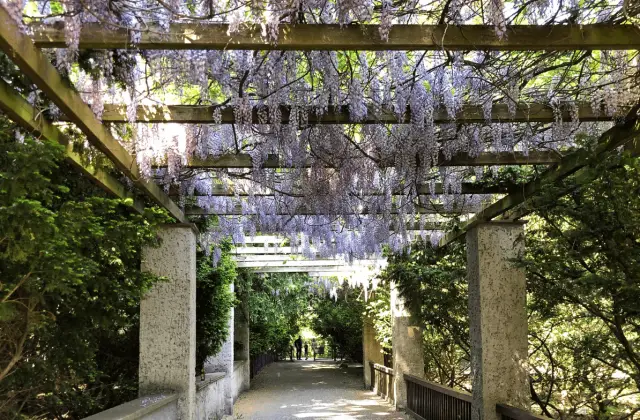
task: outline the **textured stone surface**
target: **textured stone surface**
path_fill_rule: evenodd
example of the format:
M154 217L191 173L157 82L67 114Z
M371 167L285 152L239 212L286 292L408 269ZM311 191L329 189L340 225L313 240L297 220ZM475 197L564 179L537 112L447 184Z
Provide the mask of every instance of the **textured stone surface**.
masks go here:
M177 404L178 398L177 394L166 395L160 394L146 396L109 409L86 418L83 420L135 420L139 419L148 420L174 420L178 418L178 408Z
M139 392L140 396L170 391L178 392L180 396L178 403L181 420L193 419L195 415L195 385L194 380L195 360L196 238L192 225L165 225L159 232L161 244L158 248L144 248L142 255L142 270L166 277L169 281L157 283L143 298L140 308L140 345Z
M369 366L369 362L373 362L379 364L384 364L384 360L383 349L379 342L376 340L373 322L369 317L365 316L363 319L363 353L364 367L363 372L365 389L371 389L371 371Z
M391 286L392 335L393 351L393 359L395 398L396 407L401 409L406 407L407 399L407 395L406 384L404 378L404 373L410 374L419 377L424 377L424 367L423 350L422 331L420 327L415 325L409 313L405 307L404 299L400 296L395 284L392 281Z
M315 361L288 361L273 363L267 366L253 379L250 391L241 395L235 405L235 418L244 420L321 419L356 419L360 420L375 419L399 420L411 418L397 411L392 406L384 401L374 393L362 389L362 366L350 365L346 368L340 368L339 363L332 360L324 359Z
M218 355L210 356L205 362L204 368L206 373L223 372L225 376L223 389L225 398L225 414L232 414L234 396L233 393L234 345L234 309L230 308L230 317L228 325L228 329L229 333ZM232 292L234 291L233 283L230 287Z
M205 381L196 381L197 390L196 403L196 420L205 420L221 418L225 412L225 402L223 389L225 376L224 373L213 373L206 374Z
M242 381L240 387L241 392L248 390L250 387L250 344L249 339L250 335L248 315L243 312L241 304L235 308L234 323L234 342L236 346L234 356L235 361L246 361L246 363L241 364L242 368L241 377Z
M524 232L522 224L502 223L494 223L481 224L467 233L470 331L471 339L471 360L473 380L472 386L473 392L472 419L477 420L499 420L495 407L496 403L504 403L524 409L529 409L529 394L527 370L527 350L526 276L523 269L517 267L513 262L524 250Z
M249 389L248 384L249 384L250 376L249 361L244 360L240 361L235 361L234 363L232 391L232 396L234 403L241 393L246 391Z

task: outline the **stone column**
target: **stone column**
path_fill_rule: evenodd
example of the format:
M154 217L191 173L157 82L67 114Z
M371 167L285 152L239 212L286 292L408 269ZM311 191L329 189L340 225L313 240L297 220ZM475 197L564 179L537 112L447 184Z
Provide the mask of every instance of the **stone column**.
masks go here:
M422 330L420 326L415 325L405 305L404 299L400 295L395 283L391 282L392 339L393 349L393 358L395 401L396 408L401 409L405 409L407 402L407 388L404 379L405 373L424 378L423 340L422 335Z
M468 267L471 356L473 400L472 407L472 420L499 420L500 416L496 414L496 403L503 403L524 409L530 409L527 365L528 349L526 299L526 278L524 270L513 263L513 259L519 257L524 250L524 231L522 223L510 223L493 222L480 225L467 233L467 263Z
M196 309L196 230L193 225L185 224L163 225L158 232L162 244L158 248L147 247L142 250L142 271L166 277L169 281L156 283L142 299L140 307L140 334L139 395L143 396L163 392L178 392L180 396L178 403L180 419L187 420L195 418L195 347L196 335L195 331Z
M247 391L250 387L250 343L249 339L250 335L248 313L248 307L247 302L242 301L242 297L239 297L241 300L237 307L236 305L234 318L235 322L234 329L234 346L235 344L234 354L235 360L243 362L242 377L242 391Z
M372 383L371 372L369 362L380 364L384 364L384 360L383 349L379 342L376 339L375 334L375 330L372 319L364 315L363 320L363 353L364 375L364 385L365 389L371 389Z
M225 376L223 383L225 402L225 414L232 415L234 399L233 390L234 353L234 308L231 308L228 326L229 335L223 344L221 350L217 355L208 357L204 364L205 373L224 372ZM234 291L234 286L232 283L230 286L232 294Z

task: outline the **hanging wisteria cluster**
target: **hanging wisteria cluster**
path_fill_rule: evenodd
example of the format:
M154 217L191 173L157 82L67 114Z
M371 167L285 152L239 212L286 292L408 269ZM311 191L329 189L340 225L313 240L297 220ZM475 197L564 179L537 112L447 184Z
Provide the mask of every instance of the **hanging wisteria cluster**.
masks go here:
M67 48L50 51L58 70L69 75L99 119L106 103L125 103L130 130L114 126L113 132L135 156L144 176L156 179L185 206L197 205L203 213L220 215L217 229L207 234L208 242L230 235L237 244L257 233L284 233L307 257L343 255L347 259L379 254L384 243L397 251L411 242L413 229L427 241L437 242L441 234L426 226L442 220L438 214L464 215L478 211L493 196L461 194L463 182L476 182L497 174L498 168L439 166L461 153L473 158L484 152L528 152L532 150L555 150L562 153L573 146L581 133L598 135L611 123L579 121L579 107L588 103L596 115L621 116L638 99L637 52L472 52L424 51L157 51L115 50L90 52L80 69L72 67L78 59L79 32L84 24L97 23L116 29L129 28L133 43L146 31L167 32L173 23L228 24L230 35L248 25L260 25L264 39L277 44L280 25L286 23L379 24L381 38L386 39L392 26L412 23L491 24L502 38L508 24L622 22L640 12L622 1L515 1L506 6L502 0L451 1L295 0L220 1L202 0L66 0L58 2L1 0L16 21L64 22ZM213 105L213 124L184 125L136 123L137 106L147 104ZM547 104L555 111L554 123L513 122L509 119L532 102ZM251 157L251 168L215 168L194 164L241 153ZM338 109L347 112L351 124L310 124ZM484 122L467 123L458 120L469 105L483 110ZM509 114L496 122L492 110L496 104L506 105ZM235 124L222 124L222 115L231 111ZM264 165L275 155L280 168ZM220 197L219 190L232 192Z

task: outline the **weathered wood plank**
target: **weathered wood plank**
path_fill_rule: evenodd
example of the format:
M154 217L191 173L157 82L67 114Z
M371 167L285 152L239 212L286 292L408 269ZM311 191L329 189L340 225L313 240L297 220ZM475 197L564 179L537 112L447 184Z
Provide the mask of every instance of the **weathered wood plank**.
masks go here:
M32 106L7 83L0 79L0 109L13 121L35 137L41 137L49 141L61 144L65 147L66 160L101 188L118 198L125 200L131 200L133 208L141 214L144 210L144 204L137 198L120 182L105 171L84 162L81 156L73 150L73 145L60 130L48 121Z
M323 269L318 267L332 267L328 269L343 267L348 267L356 269L376 265L378 261L370 260L354 261L352 265L342 260L319 260L301 260L279 261L271 261L267 262L263 261L237 261L236 263L238 268L271 268L294 267L315 267L321 269Z
M508 193L514 190L518 186L514 185L496 185L486 186L479 184L465 182L461 184L462 189L461 194L495 194ZM254 193L240 192L236 193L232 188L225 188L221 186L213 186L210 194L198 193L194 193L194 197L210 196L223 197L250 197L248 196L265 197L274 196L274 192L260 192ZM428 185L417 185L417 193L421 195L431 195L431 187ZM445 191L443 183L435 183L433 191L434 194L444 194ZM362 196L376 196L383 194L379 191L371 191L362 194ZM394 191L394 195L408 195L409 189L405 191ZM288 196L297 197L301 198L306 196L302 194L288 194ZM176 197L179 195L171 192L169 197Z
M632 25L516 25L507 27L507 33L502 39L497 36L492 26L474 25L393 25L387 41L381 39L378 25L322 25L316 24L280 25L278 43L268 42L262 38L260 25L244 26L239 32L229 35L227 24L212 24L190 23L172 25L167 32L155 26L141 33L140 41L132 44L130 31L99 24L86 24L82 29L79 47L85 49L170 49L195 50L202 49L235 50L412 50L458 50L551 51L574 50L631 50L640 48L640 31ZM53 25L35 25L31 27L36 45L43 48L66 48L63 23Z
M137 122L158 123L187 123L210 124L214 123L213 113L216 108L220 108L221 124L235 124L235 116L232 107L213 105L139 105L137 109ZM350 118L348 106L329 106L327 112L321 115L316 114L314 107L306 110L309 124L403 124L411 122L411 111L409 107L403 117L399 119L395 112L370 106L367 116L361 121L353 122ZM515 114L512 116L506 104L494 104L491 113L491 120L495 122L552 122L556 121L553 109L549 105L538 103L518 103ZM454 121L460 123L482 123L486 121L482 107L477 105L464 105L454 118L450 117L445 109L439 108L434 111L434 123L449 123ZM106 122L123 123L128 122L125 105L115 104L105 104L102 120ZM577 104L577 113L580 121L611 121L614 117L607 116L604 111L595 113L590 104ZM280 105L281 123L286 124L290 123L291 107L286 105ZM259 107L254 107L252 114L252 120L253 124L265 123L259 119ZM572 117L568 109L563 109L561 113L563 121L570 121Z
M7 55L33 83L37 85L87 137L90 142L110 159L119 170L132 180L134 184L147 193L155 202L163 207L180 222L186 222L185 216L177 205L151 180L143 179L138 169L136 161L96 118L89 107L82 100L78 93L69 87L63 80L55 68L42 53L34 45L31 39L20 31L4 7L0 7L0 47Z
M472 228L484 222L489 221L503 214L533 197L544 185L563 179L579 170L587 164L592 152L597 158L640 137L640 123L637 118L637 111L627 122L616 126L604 133L600 138L597 146L593 152L581 149L567 155L537 178L524 185L515 192L508 195L483 209L454 231L449 232L440 240L439 247L445 246L463 235Z
M439 166L483 166L528 165L551 164L558 162L562 156L557 152L553 151L532 151L527 154L520 152L485 152L476 157L472 157L465 153L461 153L453 157L448 161L442 153L440 157ZM214 158L207 158L201 159L193 156L186 165L189 168L197 169L236 168L253 168L251 157L247 154L242 154L234 155L230 154ZM277 156L271 154L263 163L262 167L268 169L273 169L286 168L279 161ZM393 162L380 164L384 167L393 165ZM306 167L311 165L307 162ZM160 167L167 165L156 165Z
M373 215L382 214L382 212L374 211L373 212L366 209L357 212L353 211L336 214L329 214L325 212L318 212L309 210L305 208L300 208L293 212L280 211L275 215L291 217L292 215L299 216L311 216L315 215L331 217L339 217L347 215ZM241 206L236 206L232 211L217 212L193 206L185 209L185 215L198 216L217 215L221 216L240 215L254 215L258 213L250 211L243 214ZM440 204L436 204L433 208L417 208L415 214L442 214L457 215L471 213L470 211L458 210L445 210ZM398 210L392 210L389 214L398 214Z

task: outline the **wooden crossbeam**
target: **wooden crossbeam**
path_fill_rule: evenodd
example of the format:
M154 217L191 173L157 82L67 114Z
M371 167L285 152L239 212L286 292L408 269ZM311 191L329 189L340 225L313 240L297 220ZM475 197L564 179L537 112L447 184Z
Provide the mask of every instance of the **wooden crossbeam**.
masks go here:
M233 107L212 105L208 106L188 105L139 105L137 109L136 122L156 123L211 124L215 121L213 115L215 109L220 108L221 124L232 124L236 122ZM405 124L411 122L411 112L410 107L400 120L393 110L379 109L370 106L366 118L354 122L350 117L348 106L342 106L330 106L326 112L320 115L312 107L306 110L309 124ZM506 104L493 104L490 119L495 122L536 122L549 123L557 120L553 110L549 105L538 103L518 103L515 114L511 114ZM453 119L444 108L435 109L433 118L435 123L482 123L486 121L482 107L477 105L464 105ZM103 122L123 123L128 122L125 105L105 104L102 118ZM605 114L604 110L595 112L590 104L577 104L577 114L580 121L610 121L614 118ZM280 105L281 123L286 124L290 123L291 107L286 105ZM266 122L259 119L259 107L254 107L252 114L252 123L257 124ZM560 113L563 121L570 121L573 117L565 106ZM273 122L268 118L267 123Z
M372 260L368 260L354 261L352 265L342 260L324 260L320 259L318 260L301 260L279 261L237 261L236 263L238 268L269 268L292 267L330 267L334 268L339 267L347 267L357 269L361 269L365 267L376 265L378 261Z
M348 278L356 276L356 277L360 277L364 275L372 277L376 274L374 271L349 271L336 270L332 271L309 271L305 273L310 277L329 277Z
M289 246L267 247L269 248L259 247L253 247L250 246L246 247L235 247L232 252L234 254L246 254L259 255L263 254L267 255L271 255L275 254L280 255L293 255L297 254L293 252L293 248Z
M37 85L87 137L90 142L110 159L116 167L120 170L157 203L163 207L180 222L186 222L186 218L178 206L151 180L143 179L139 171L136 161L96 118L91 110L82 100L79 94L68 86L54 67L42 52L35 47L31 39L20 31L15 22L4 7L0 7L0 47L7 55L33 83Z
M294 267L276 267L254 268L251 270L257 273L296 273L319 272L328 273L326 272L337 273L333 275L347 275L369 273L373 272L370 270L365 270L361 267L355 269L342 266L328 266L324 267L320 266Z
M357 215L361 216L382 214L382 212L372 212L365 209L361 211L342 212L338 214L331 214L320 211L313 211L303 208L296 210L293 214L285 211L278 211L275 215L288 217L295 216L317 216L338 217L352 215ZM256 212L243 213L240 205L230 211L216 212L212 210L208 210L198 207L189 207L185 209L185 214L189 216L229 216L256 215ZM433 209L429 208L417 208L415 214L438 214L459 215L471 212L460 210L452 210L448 211L438 204ZM397 210L393 210L388 213L394 215L399 214Z
M527 183L515 192L508 195L483 209L455 230L448 233L440 240L439 247L445 246L463 235L472 228L480 224L491 220L503 214L533 197L543 186L563 179L581 169L588 163L591 156L601 158L604 154L640 137L640 123L637 118L637 108L632 117L624 123L616 126L602 134L594 151L590 152L584 149L580 149L564 157L558 164L551 167L538 178Z
M45 119L42 114L26 101L23 97L0 78L0 109L13 121L35 137L41 137L49 141L61 144L65 147L65 159L72 165L98 186L114 196L131 202L134 209L140 213L144 212L144 204L137 198L119 181L103 170L84 162L81 156L73 150L73 143L56 127Z
M632 25L612 25L598 24L576 25L509 25L503 38L498 37L493 26L477 25L393 25L386 41L381 38L378 25L339 25L319 24L279 25L278 42L269 42L261 36L262 28L258 25L245 25L237 32L229 34L229 26L225 24L188 23L171 25L168 31L153 26L147 31L142 31L139 42L132 43L131 31L120 28L110 27L104 23L84 24L80 34L79 47L83 49L125 49L136 48L142 50L154 49L160 50L282 50L457 50L550 51L579 50L632 50L640 48L640 32ZM42 48L66 48L64 23L50 25L37 24L31 27L36 45Z
M462 187L461 194L506 194L514 190L518 186L514 185L483 185L469 182L465 182L460 186ZM275 196L274 192L262 192L256 193L236 192L231 188L225 188L221 186L214 186L210 194L199 193L197 192L192 195L195 197L211 196L218 197L247 197L251 196L258 197L266 197ZM429 195L432 193L430 185L417 185L417 194L422 195ZM433 190L433 194L448 194L450 190L445 190L443 183L435 183ZM378 191L362 193L362 197L371 196L378 196L383 194ZM394 191L394 195L406 195L409 191L408 187L406 191ZM302 198L306 196L303 194L288 194L288 196ZM179 194L170 193L170 197L175 197Z
M528 165L551 164L558 162L562 156L557 152L553 151L530 151L529 153L517 152L482 152L478 157L473 157L466 153L461 153L456 155L451 159L447 160L443 153L441 153L438 166L489 166ZM253 168L251 157L247 154L230 154L217 157L206 158L202 159L194 156L187 162L186 168L199 169ZM262 167L266 169L275 169L286 168L275 155L270 155L264 162ZM381 167L388 167L393 166L393 162L381 162ZM309 167L312 165L308 162L304 167ZM166 167L166 164L156 166L159 167Z

